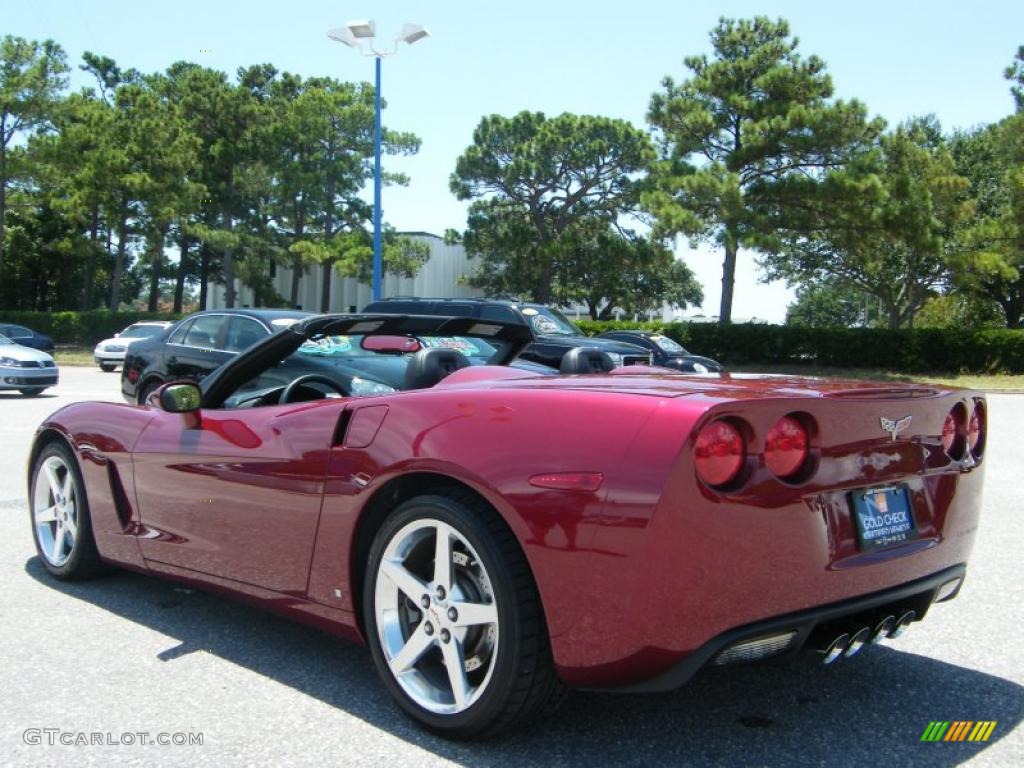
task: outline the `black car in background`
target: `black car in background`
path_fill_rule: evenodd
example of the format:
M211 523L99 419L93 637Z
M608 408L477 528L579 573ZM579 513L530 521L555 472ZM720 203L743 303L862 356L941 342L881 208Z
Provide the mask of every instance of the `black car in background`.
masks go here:
M244 309L220 309L197 312L181 320L156 337L136 341L129 346L123 364L121 382L122 394L128 402L141 404L156 387L169 380L186 379L199 381L226 361L263 338L312 313L284 310Z
M559 311L540 304L501 299L391 298L367 304L363 313L434 315L478 318L484 321L516 322L528 325L537 338L519 354L520 359L557 369L567 351L578 347L595 348L608 354L615 365L649 364L650 352L634 344L612 339L587 336Z
M601 334L599 338L635 344L644 348L650 352L653 365L689 372L718 372L724 370L723 366L713 359L693 354L665 334L642 330L616 330Z
M0 334L6 337L17 344L53 354L54 349L54 343L51 337L33 330L25 326L0 322Z

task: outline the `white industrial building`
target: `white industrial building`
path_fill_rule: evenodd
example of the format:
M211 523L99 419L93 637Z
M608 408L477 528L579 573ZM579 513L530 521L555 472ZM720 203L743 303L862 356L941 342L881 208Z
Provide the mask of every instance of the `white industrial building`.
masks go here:
M481 291L466 284L463 278L469 276L473 270L462 244L447 244L442 237L426 232L407 232L400 233L429 244L430 256L414 278L404 278L385 273L382 286L382 297L405 296L464 298L483 295ZM330 312L359 311L372 300L372 286L331 272ZM322 271L318 265L305 269L300 279L297 308L316 312L320 310ZM291 292L292 269L277 265L272 278L274 289L281 295L287 297ZM208 309L224 308L225 304L224 284L210 283L207 304ZM236 307L253 307L253 291L236 279Z
M382 297L409 296L439 298L463 298L483 296L483 291L468 285L465 280L477 266L471 263L462 244L449 244L440 236L425 232L403 232L402 234L429 244L430 256L414 278L404 278L385 273L382 286ZM351 278L342 277L332 271L331 275L330 312L357 312L372 301L372 287ZM320 312L322 269L315 265L305 269L300 279L297 308L315 312ZM292 270L277 264L271 278L278 294L286 297L290 295ZM666 305L660 312L652 313L653 317L646 319L705 321L715 321L718 317L706 318L702 315L684 317L682 313ZM225 306L224 284L210 282L207 303L207 309L219 309ZM253 291L236 279L236 307L253 307ZM563 310L571 317L588 317L586 307L579 306ZM616 312L616 317L622 318L621 312Z

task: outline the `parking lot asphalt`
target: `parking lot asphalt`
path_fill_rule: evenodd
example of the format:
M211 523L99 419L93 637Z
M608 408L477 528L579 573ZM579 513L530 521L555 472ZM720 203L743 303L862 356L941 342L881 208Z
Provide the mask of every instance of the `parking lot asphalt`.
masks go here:
M813 663L735 668L702 675L677 692L657 695L574 693L550 720L497 741L456 745L425 734L398 712L377 680L366 650L221 597L193 591L147 576L122 571L95 581L65 584L48 577L34 552L25 498L26 457L33 431L46 415L69 402L88 399L120 400L118 375L73 366L62 370L60 386L38 399L0 392L0 765L178 765L199 766L288 765L435 766L915 765L1024 766L1024 634L1021 625L1024 596L1024 465L1016 441L1024 432L1024 395L992 395L983 520L965 586L957 600L936 607L904 636L828 668ZM922 732L934 720L994 720L998 723L987 743L921 743ZM202 734L202 745L142 744L162 734ZM99 733L100 744L61 744L80 740Z

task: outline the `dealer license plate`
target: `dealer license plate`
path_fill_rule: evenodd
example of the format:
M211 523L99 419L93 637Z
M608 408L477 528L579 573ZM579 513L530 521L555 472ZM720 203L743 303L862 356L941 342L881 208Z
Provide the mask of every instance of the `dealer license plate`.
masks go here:
M873 550L901 543L913 539L916 535L909 495L906 486L895 486L875 488L851 493L860 550Z

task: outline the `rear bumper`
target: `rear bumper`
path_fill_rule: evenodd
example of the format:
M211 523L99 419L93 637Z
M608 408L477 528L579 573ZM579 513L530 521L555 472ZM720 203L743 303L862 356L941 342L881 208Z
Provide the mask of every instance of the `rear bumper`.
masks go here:
M761 633L780 619L795 624L802 645L813 626L828 620L833 611L857 613L863 601L889 601L937 587L950 569L962 568L969 560L978 521L981 471L934 479L940 484L957 483L958 494L930 493L930 515L942 522L930 529L923 515L919 518L920 537L905 544L875 552L849 554L845 535L853 532L832 523L829 510L807 502L766 509L722 504L719 508L660 509L645 532L610 528L595 535L595 549L576 594L582 609L570 631L551 640L559 673L568 686L583 688L629 688L667 677L652 689L668 689L683 682L733 639ZM929 483L907 477L908 482L922 489ZM674 549L665 542L680 542Z
M961 585L966 572L966 566L961 564L897 587L827 605L759 621L727 631L713 638L677 664L658 675L640 683L615 689L624 692L661 692L681 687L701 669L711 663L723 650L743 641L791 631L797 633L783 655L792 655L807 648L808 642L817 627L857 620L867 627L881 614L898 615L907 610L914 610L917 620L921 620L935 599L940 588L959 579Z
M567 571L577 576L571 592L574 621L551 638L559 676L570 686L582 688L620 688L642 685L682 666L679 681L710 659L720 637L780 617L803 616L915 584L969 562L979 520L985 463L942 461L930 440L879 441L876 413L861 414L861 406L813 402L807 405L824 434L847 434L853 425L863 425L838 447L823 450L811 480L801 484L783 484L757 461L744 485L725 494L702 487L689 461L690 443L669 457L677 419L653 418L631 447L629 461L607 473L608 498L585 555L577 555ZM861 549L852 508L852 492L882 485L905 484L913 507L916 538L875 551ZM755 434L765 434L780 411L792 404L743 403L743 417L754 424ZM941 422L953 396L899 406L922 423ZM674 464L663 486L650 482L668 462Z

